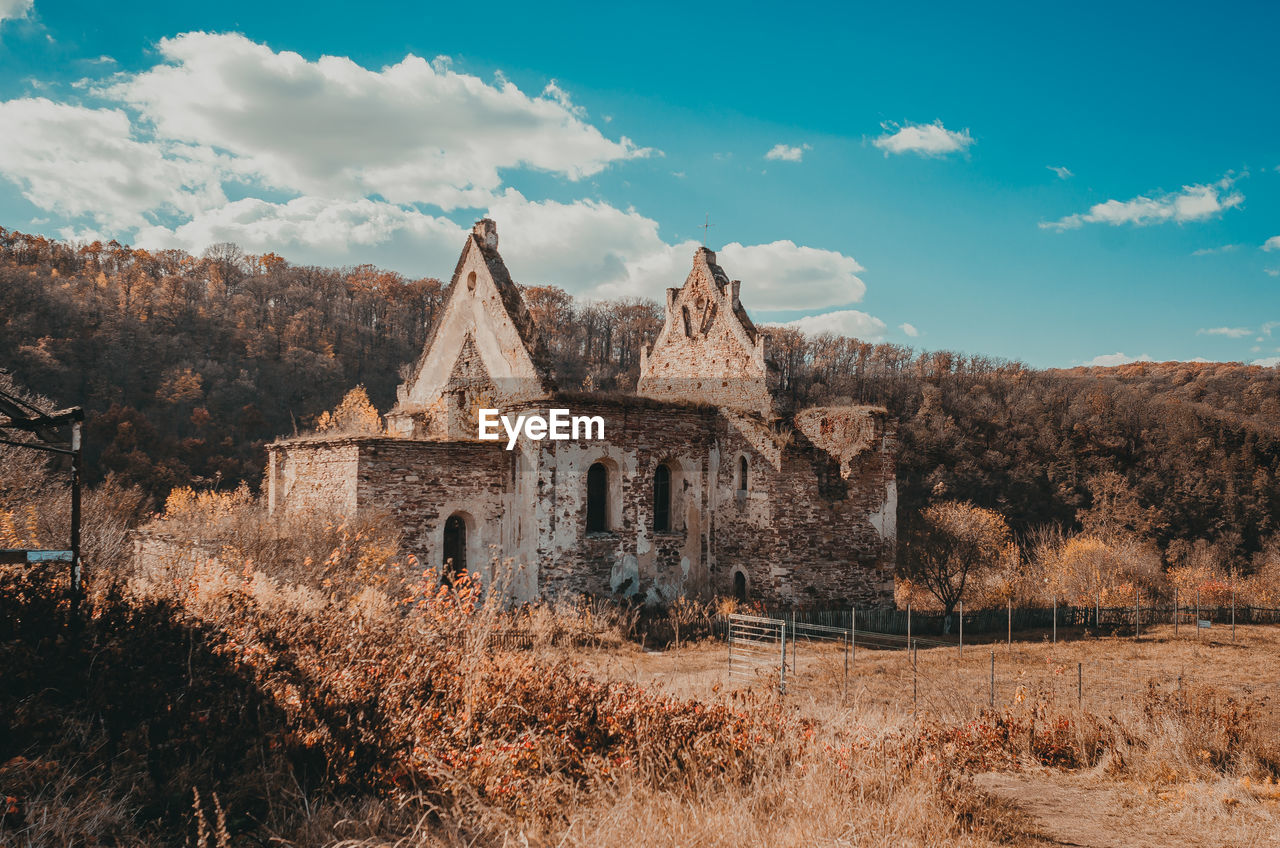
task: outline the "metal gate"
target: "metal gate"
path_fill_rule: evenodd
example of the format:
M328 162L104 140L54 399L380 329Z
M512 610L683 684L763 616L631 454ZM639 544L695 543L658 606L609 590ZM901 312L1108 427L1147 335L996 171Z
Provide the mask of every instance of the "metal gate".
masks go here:
M729 617L729 676L731 685L776 685L785 693L787 676L786 658L787 626L785 620L732 613Z

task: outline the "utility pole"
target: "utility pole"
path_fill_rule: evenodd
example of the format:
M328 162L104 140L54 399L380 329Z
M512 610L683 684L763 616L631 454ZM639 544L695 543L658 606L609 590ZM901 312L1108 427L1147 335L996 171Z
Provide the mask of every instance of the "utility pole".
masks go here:
M82 420L74 420L71 425L71 454L72 474L71 497L71 534L70 543L72 559L71 566L71 602L72 622L78 621L79 608L83 593L81 547L81 499L83 454L81 436Z

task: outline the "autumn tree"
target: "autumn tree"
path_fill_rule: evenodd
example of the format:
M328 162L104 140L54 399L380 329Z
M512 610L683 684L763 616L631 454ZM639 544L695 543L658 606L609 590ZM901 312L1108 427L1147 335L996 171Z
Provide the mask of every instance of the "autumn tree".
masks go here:
M942 606L945 615L950 616L957 604L965 598L966 591L984 570L997 569L1010 552L1012 536L1005 519L999 513L965 502L948 501L932 505L925 509L902 540L912 580L933 595Z
M1078 519L1085 533L1101 539L1147 539L1152 536L1157 521L1155 510L1143 506L1137 492L1124 476L1113 471L1107 471L1092 476L1085 482L1092 501L1090 508L1078 512Z
M1159 589L1162 579L1161 560L1159 554L1151 544L1138 538L1115 535L1105 538L1088 534L1081 534L1069 537L1047 540L1036 550L1035 571L1040 600L1046 604L1055 600L1079 606L1130 606L1139 590L1149 596Z
M370 401L364 386L360 385L348 392L338 406L333 410L322 413L317 422L317 430L328 435L368 435L377 436L385 434L381 417Z

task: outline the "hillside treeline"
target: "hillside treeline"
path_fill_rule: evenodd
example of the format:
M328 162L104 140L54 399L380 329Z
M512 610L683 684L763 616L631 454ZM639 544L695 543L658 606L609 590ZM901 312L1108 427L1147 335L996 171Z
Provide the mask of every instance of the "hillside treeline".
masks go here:
M145 251L111 243L76 245L0 229L0 364L21 384L64 405L81 404L89 411L86 438L90 476L115 478L161 499L174 485L259 483L266 441L307 428L356 384L364 384L373 403L384 412L392 405L404 365L416 358L444 300L444 286L434 278L412 280L367 266L336 269L294 265L275 255L247 255L232 244L215 245L198 258L180 251ZM1178 541L1210 542L1243 563L1280 527L1280 369L1233 364L1141 363L1122 367L1040 371L1012 362L833 337L806 338L787 328L770 328L782 392L790 404L865 403L886 406L898 420L900 517L905 524L932 501L965 500L1000 511L1022 538L1048 524L1071 530L1093 506L1103 474L1114 497L1138 505L1127 529L1167 547ZM643 300L581 304L554 287L527 288L529 308L545 333L559 384L565 388L630 389L638 374L640 350L661 327L661 307Z

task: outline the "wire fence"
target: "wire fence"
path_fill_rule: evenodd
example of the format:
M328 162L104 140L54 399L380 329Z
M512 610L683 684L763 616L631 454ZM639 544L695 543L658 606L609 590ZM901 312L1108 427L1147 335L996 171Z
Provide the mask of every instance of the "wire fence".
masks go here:
M961 610L949 614L885 608L819 610L761 609L753 613L764 618L782 619L795 624L809 624L905 636L938 637L946 641L957 641L961 632L972 636L1061 628L1091 628L1098 631L1132 631L1145 625L1180 622L1190 627L1205 621L1210 627L1232 624L1280 624L1280 608L1248 606L1204 606L1192 604L1144 605L1139 602L1128 606L1092 606L1008 607L1003 609ZM727 638L730 615L714 614L711 620L711 632L720 638Z
M875 616L843 611L777 613L772 616L726 615L730 687L778 687L788 695L805 694L846 704L879 703L912 713L969 714L1031 700L1095 710L1112 709L1116 704L1197 686L1211 686L1226 695L1247 700L1280 701L1280 667L1253 669L1249 675L1233 675L1231 668L1200 659L1183 666L1156 657L1090 655L1090 641L1020 643L1018 647L962 641L959 621L954 635L942 638L919 634L917 619L902 620L902 633L864 629L862 624L877 622ZM1148 627L1163 612L1161 624L1170 625L1178 612L1206 624L1205 608L1142 608ZM1059 613L1058 624L1098 620L1065 606ZM962 633L982 632L979 615L966 614ZM1230 648L1227 633L1208 635L1198 627L1196 635ZM1248 623L1272 623L1270 617L1251 615ZM1236 623L1245 617L1237 607Z

